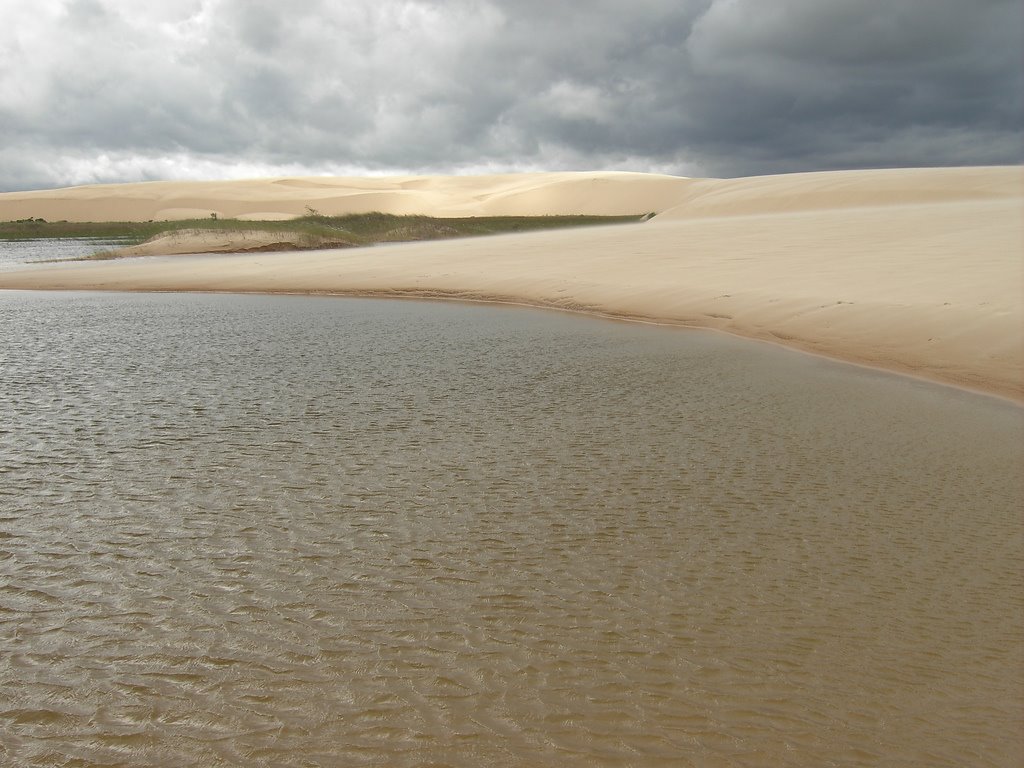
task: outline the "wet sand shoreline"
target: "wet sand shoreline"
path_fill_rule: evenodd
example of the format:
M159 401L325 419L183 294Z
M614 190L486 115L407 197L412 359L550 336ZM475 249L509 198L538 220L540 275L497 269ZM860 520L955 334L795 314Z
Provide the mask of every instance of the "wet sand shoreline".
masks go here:
M339 250L161 257L31 268L0 274L0 289L288 293L424 298L518 304L651 323L709 328L833 358L1024 401L1024 184L1018 168L821 173L733 180L681 180L675 186L656 176L658 189L672 189L659 216L640 224ZM558 197L562 178L550 186L552 210L578 201ZM615 206L625 206L638 181L632 177ZM461 180L460 195L475 189L469 181Z

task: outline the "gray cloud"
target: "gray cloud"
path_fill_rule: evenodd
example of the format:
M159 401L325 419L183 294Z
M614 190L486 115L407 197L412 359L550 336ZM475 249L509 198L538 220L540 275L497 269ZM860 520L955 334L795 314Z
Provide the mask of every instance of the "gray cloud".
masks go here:
M740 175L851 167L1021 163L1023 12L1018 0L736 0L599 0L581 5L537 0L314 0L292 7L272 0L181 0L173 4L102 0L0 0L6 23L0 31L0 189L12 190L104 181L305 173L466 172L507 170L624 168L696 175Z

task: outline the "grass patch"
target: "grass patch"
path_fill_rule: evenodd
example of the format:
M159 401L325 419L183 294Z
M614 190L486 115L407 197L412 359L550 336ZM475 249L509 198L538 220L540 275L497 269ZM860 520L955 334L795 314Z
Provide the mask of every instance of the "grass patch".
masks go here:
M311 243L328 241L339 246L359 246L385 242L401 242L453 238L574 227L639 222L644 219L644 215L626 216L518 216L443 218L416 215L400 216L378 212L337 216L325 216L311 210L308 215L285 221L245 221L234 219L209 218L178 221L126 222L48 222L41 219L27 219L11 222L0 222L0 240L12 240L46 238L100 238L118 240L125 245L138 244L156 236L186 230L265 233L282 232L307 234Z

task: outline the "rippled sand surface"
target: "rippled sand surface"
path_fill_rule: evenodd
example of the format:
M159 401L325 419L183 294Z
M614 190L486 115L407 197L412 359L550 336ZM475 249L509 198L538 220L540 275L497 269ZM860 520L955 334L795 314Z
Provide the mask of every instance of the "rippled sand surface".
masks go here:
M1019 765L1024 757L1024 595L1020 504L1024 497L1024 408L716 335L626 325L540 312L407 302L270 297L0 293L0 765L507 766Z

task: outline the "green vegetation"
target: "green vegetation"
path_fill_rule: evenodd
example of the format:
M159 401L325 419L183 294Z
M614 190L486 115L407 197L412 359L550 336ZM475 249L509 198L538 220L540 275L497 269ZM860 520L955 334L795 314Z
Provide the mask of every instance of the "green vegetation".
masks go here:
M440 239L559 228L635 222L641 221L645 216L522 216L443 218L416 215L402 216L380 213L353 214L342 216L326 216L308 207L307 215L287 221L245 221L219 218L211 214L210 218L178 221L122 222L48 222L41 219L27 219L11 222L0 222L0 240L44 238L101 238L121 241L125 245L138 244L155 236L181 230L248 232L296 232L308 235L311 243L328 241L337 246L359 246L377 243Z

